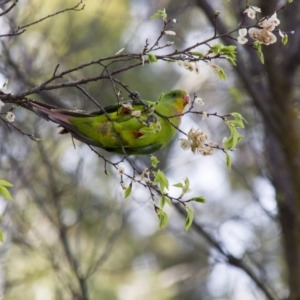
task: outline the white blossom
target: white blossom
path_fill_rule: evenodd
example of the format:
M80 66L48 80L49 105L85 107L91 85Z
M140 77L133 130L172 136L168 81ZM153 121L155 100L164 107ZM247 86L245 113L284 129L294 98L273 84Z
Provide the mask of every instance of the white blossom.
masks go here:
M216 148L219 146L217 143L213 142L209 142L209 144L207 144L211 147Z
M200 72L199 66L198 62L194 62L195 68L194 69L195 73L199 74Z
M204 144L208 138L208 135L205 133L199 130L200 129L195 130L192 128L191 128L187 135L189 140L191 144L191 149L193 153L197 152L197 151L201 152L202 147L203 149Z
M258 26L263 28L264 29L269 31L273 31L277 25L278 26L280 24L280 20L277 17L276 11L271 17L267 17L262 19L258 24Z
M246 28L242 28L240 29L239 30L239 35L237 39L240 44L244 44L249 40L246 37L247 33L247 29Z
M257 12L261 13L261 8L255 6L251 6L252 9Z
M133 109L132 105L130 104L132 103L123 103L122 106L123 108L129 111L132 111Z
M11 112L7 112L6 117L6 118L9 123L13 123L15 119L15 115Z
M282 39L285 35L280 29L278 32L280 37L282 37Z
M198 97L196 97L194 101L196 104L203 106L205 104L202 98Z
M145 63L145 56L141 56L142 64L143 67Z
M169 30L163 32L167 35L175 36L176 34L176 32L172 31L167 31Z
M189 150L191 147L191 142L189 140L185 139L180 139L180 145L183 150Z
M197 62L181 61L177 61L178 65L182 67L182 66L187 70L191 72L194 72L198 74L200 73L199 66Z
M126 48L121 48L120 50L115 53L115 55L117 55L124 51L125 49Z
M260 13L261 11L261 9L257 7L253 6L249 6L244 12L244 14L245 12L250 19L255 19L257 11L258 12Z
M248 39L244 36L238 36L237 41L239 42L237 43L244 44L248 42Z
M144 169L141 175L141 181L148 182L150 182L151 181L149 177L150 176L150 172L148 168L147 168L145 169Z
M214 73L218 74L218 73L220 70L220 68L217 64L213 63L210 62L209 64L210 70Z
M239 35L245 37L247 34L247 29L246 28L242 28L240 29L239 30Z
M184 61L180 60L178 61L177 62L178 66L182 67L183 66L183 62Z
M208 113L205 111L203 111L202 114L202 120L205 120L207 117Z
M172 41L167 41L166 44L168 46L170 46L174 44L174 42Z
M209 146L205 146L205 148L204 146L200 153L205 156L212 155L214 152L214 148L213 148Z
M192 62L184 61L183 64L186 69L192 72L194 71L194 64Z
M198 129L196 130L192 128L191 128L188 133L187 135L187 139L180 139L181 147L182 149L186 150L190 149L194 153L199 153L203 155L212 155L214 151L214 148L210 146L211 145L206 143L206 142L208 138L208 134L205 133Z
M135 110L131 112L131 115L135 117L140 117L141 115L141 111L139 110Z
M275 43L277 40L276 36L270 31L264 29L260 29L256 28L252 27L254 28L250 28L248 32L251 38L260 42L263 44L268 45Z
M126 190L128 188L127 184L126 186L124 182L120 182L120 184L123 190Z
M120 166L119 168L118 166L118 173L121 175L125 173L125 169L124 168Z

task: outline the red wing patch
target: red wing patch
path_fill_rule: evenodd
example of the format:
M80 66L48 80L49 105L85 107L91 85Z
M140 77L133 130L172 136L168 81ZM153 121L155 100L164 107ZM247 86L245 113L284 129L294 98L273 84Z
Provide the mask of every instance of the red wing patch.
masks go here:
M142 137L144 134L138 131L134 132L134 133L137 137L138 138Z

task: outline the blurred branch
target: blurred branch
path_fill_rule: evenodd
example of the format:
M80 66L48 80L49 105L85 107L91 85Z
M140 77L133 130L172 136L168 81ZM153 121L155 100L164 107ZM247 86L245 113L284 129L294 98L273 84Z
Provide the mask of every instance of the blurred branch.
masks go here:
M10 6L5 10L0 13L0 17L6 14L11 10L17 5L18 0L14 1L11 5L12 6ZM8 3L7 1L6 3Z
M24 28L27 28L41 22L45 21L45 20L66 12L69 11L80 11L84 9L85 5L86 4L83 4L82 0L80 0L76 5L70 8L64 9L54 13L42 18L30 23L20 26L19 25L16 29L9 33L3 34L0 35L0 37L5 37L16 36L21 34L25 32L27 30ZM17 3L18 1L16 0L11 6L0 14L0 16L1 16L8 13ZM82 7L81 5L82 3Z
M7 121L0 116L0 120L5 123L5 124L10 131L11 131L10 126L14 128L17 131L23 135L27 136L28 137L32 140L37 142L41 140L37 138L32 134L30 134L25 132L21 129L16 126L12 123Z
M272 300L278 300L279 298L271 293L269 287L264 284L264 281L257 277L257 276L246 264L243 260L236 257L230 253L222 246L221 242L218 241L201 226L198 222L194 221L191 227L193 229L199 234L211 245L225 258L227 263L240 269L248 275L262 291L266 295L267 299ZM185 209L181 206L175 203L176 210L184 217L186 217L186 213Z
M80 11L84 9L85 5L84 3L83 5L83 0L80 0L76 5L70 8L67 8L54 13L40 19L36 21L29 23L25 25L19 26L17 29L17 31L22 30L25 28L26 28L41 22L45 20L53 17L66 12L69 11ZM82 3L82 7L81 5Z
M94 274L106 261L112 253L113 249L113 247L115 244L120 235L123 231L125 223L124 225L125 218L123 214L122 217L119 227L113 231L111 235L109 237L106 243L105 248L101 254L97 254L98 251L99 253L99 249L95 244L94 250L91 256L93 259L94 257L93 261L91 261L90 265L85 274L85 277L88 278ZM98 256L97 258L95 257Z
M73 254L70 246L69 239L67 233L67 229L64 225L61 220L61 215L62 209L60 201L60 191L57 190L58 184L54 176L53 171L53 166L49 160L48 155L45 150L42 144L39 144L39 148L41 152L44 166L47 168L48 178L50 183L50 187L49 189L51 193L51 197L54 207L56 214L56 218L57 220L55 225L58 232L59 236L65 255L76 278L78 282L80 288L81 294L79 299L85 300L89 300L88 293L88 289L86 280L79 270L79 262Z
M181 50L174 50L167 54L161 55L151 53L170 46L167 42L162 46L154 48L159 42L166 31L164 31L165 26L158 38L151 47L149 46L147 41L142 52L140 53L118 54L102 58L88 62L58 73L59 65L55 67L52 77L45 81L39 85L22 92L14 94L0 94L0 99L5 102L16 103L15 100L21 99L26 96L44 91L52 90L69 87L74 87L96 81L106 79L110 79L112 83L115 82L119 84L129 92L128 86L112 76L116 75L137 67L152 63L150 56L155 58L156 61L176 62L180 61L189 62L200 62L198 61L210 62L216 59L226 59L226 55L220 54L214 54L208 43L223 37L229 38L231 34L237 31L238 29L231 30L225 33L219 34L214 33L213 36L205 40L196 43ZM100 74L88 78L84 78L71 81L67 81L59 83L51 83L58 79L62 79L64 76L94 65L102 65L103 70ZM209 49L206 54L201 57L197 54L193 54L191 51L201 45L206 45ZM140 62L125 65L123 67L111 70L113 65L122 62L132 61L133 60L137 60ZM164 24L164 26L169 23Z

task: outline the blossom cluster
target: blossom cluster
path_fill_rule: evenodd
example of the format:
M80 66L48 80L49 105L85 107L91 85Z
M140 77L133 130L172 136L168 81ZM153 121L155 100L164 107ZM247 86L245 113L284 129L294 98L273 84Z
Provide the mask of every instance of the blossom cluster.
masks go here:
M277 41L277 37L273 32L276 27L280 24L280 20L277 17L276 11L271 17L265 17L258 22L257 25L259 28L255 27L251 27L248 31L246 28L241 28L239 31L238 42L241 44L245 44L248 40L246 37L248 33L251 38L263 44L268 45L275 43ZM250 6L244 11L250 19L254 19L257 12L261 12L260 8L254 6ZM284 37L284 34L279 30L280 37Z
M200 153L203 155L212 155L213 153L214 148L215 144L211 143L208 144L206 143L208 139L208 134L198 129L196 130L192 128L191 128L188 133L187 135L187 139L180 139L181 147L182 149L187 150L192 149L190 150L194 153Z
M13 123L15 120L15 116L12 112L8 112L7 111L6 118L9 123Z
M186 61L180 61L182 60L178 61L178 65L185 68L187 70L191 72L196 72L194 73L199 74L199 72L200 72L198 63L196 61L192 62Z
M15 117L14 112L13 114L10 110L8 113L7 111L5 118L6 116L6 120L10 123L13 123L15 121ZM1 109L5 104L4 102L0 100L0 111Z

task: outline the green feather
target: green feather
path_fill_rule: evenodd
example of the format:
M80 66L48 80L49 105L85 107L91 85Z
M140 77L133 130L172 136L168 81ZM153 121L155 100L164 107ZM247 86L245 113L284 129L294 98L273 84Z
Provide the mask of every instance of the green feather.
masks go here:
M187 92L180 90L174 90L160 96L157 102L146 101L142 100L140 104L135 101L127 102L127 104L115 105L104 108L105 113L102 111L90 114L85 114L80 112L60 109L34 101L21 105L32 110L44 118L59 124L64 128L63 132L70 132L73 137L88 144L99 147L111 152L121 153L134 154L150 154L166 146L173 138L181 121L181 115L189 99Z

